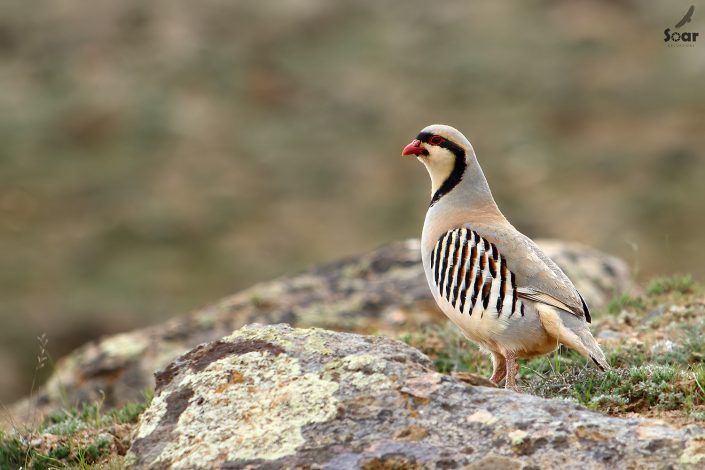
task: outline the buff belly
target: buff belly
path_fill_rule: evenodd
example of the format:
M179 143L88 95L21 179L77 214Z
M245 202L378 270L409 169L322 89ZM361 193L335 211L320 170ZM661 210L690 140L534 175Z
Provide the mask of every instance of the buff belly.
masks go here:
M524 301L526 305L524 316L517 313L509 317L498 315L496 310L489 309L484 310L480 301L473 307L471 315L461 313L443 297L436 296L436 301L443 312L463 333L470 340L478 344L481 348L504 355L508 352L513 352L519 357L525 358L548 353L556 349L558 342L547 333L541 322L537 311L530 301Z

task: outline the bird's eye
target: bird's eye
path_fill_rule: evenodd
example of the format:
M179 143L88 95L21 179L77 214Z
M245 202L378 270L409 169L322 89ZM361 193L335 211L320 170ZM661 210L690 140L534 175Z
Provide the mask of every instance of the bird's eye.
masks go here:
M443 137L436 135L432 136L431 136L428 141L429 144L437 146L437 145L441 145L445 140Z

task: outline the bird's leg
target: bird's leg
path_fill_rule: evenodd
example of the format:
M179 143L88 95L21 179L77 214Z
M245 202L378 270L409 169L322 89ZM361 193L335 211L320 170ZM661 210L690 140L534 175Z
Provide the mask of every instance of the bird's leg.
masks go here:
M491 353L492 355L493 373L489 380L497 386L506 375L506 363L505 359L502 355L494 351Z
M516 356L514 352L509 352L505 355L506 361L506 372L507 376L505 386L506 389L516 389L516 376L518 372L519 367L516 361Z

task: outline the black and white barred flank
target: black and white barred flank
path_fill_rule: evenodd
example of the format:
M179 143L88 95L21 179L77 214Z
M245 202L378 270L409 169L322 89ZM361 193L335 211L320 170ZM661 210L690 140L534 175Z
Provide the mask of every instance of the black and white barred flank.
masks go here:
M459 228L447 232L437 241L431 256L431 266L434 282L439 294L455 307L459 313L471 315L474 307L480 302L482 306L481 316L486 312L496 313L498 317L503 314L511 317L515 312L524 315L524 305L518 297L515 275L509 270L505 257L499 253L495 245L480 236L472 230L465 228Z

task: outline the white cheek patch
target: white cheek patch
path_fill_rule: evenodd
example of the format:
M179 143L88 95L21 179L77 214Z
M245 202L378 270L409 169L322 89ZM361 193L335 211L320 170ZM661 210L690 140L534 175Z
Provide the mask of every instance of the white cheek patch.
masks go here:
M425 146L429 152L429 156L419 157L419 159L426 167L432 181L432 195L440 188L443 183L449 176L453 170L456 157L452 152L444 148L438 147L433 147Z

